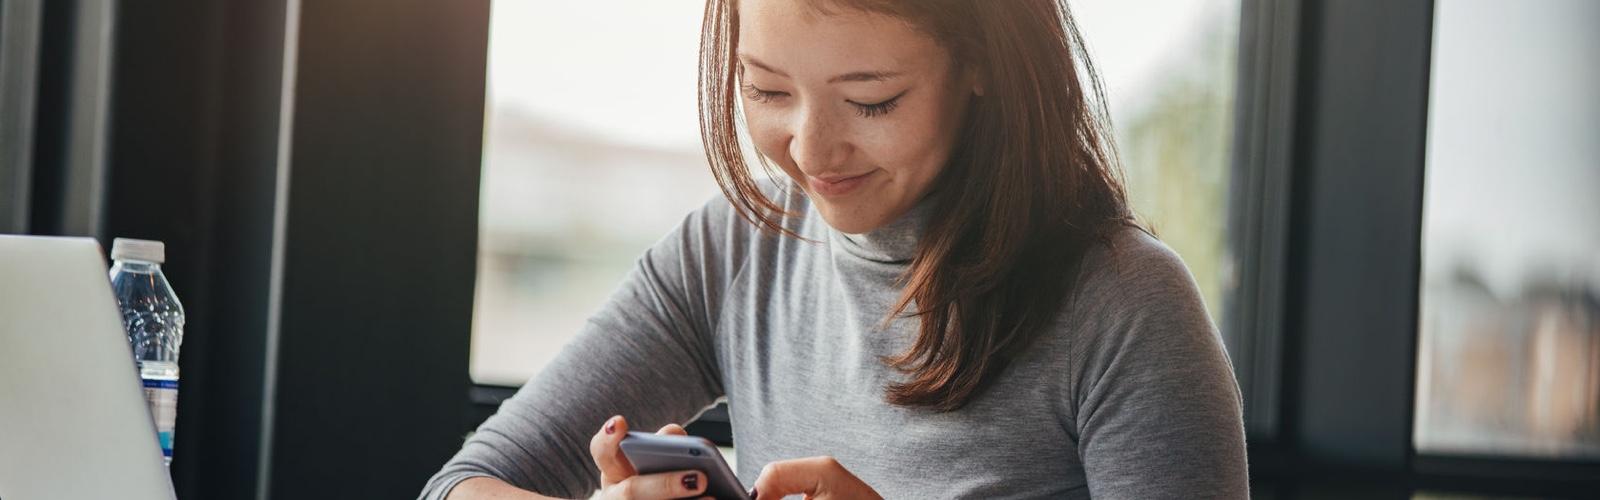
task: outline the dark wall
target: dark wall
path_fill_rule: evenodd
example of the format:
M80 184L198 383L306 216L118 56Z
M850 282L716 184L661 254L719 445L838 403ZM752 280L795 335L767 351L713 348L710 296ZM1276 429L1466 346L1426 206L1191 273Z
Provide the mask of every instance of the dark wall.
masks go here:
M468 411L468 353L476 263L477 221L487 49L488 1L305 1L301 17L294 107L281 328L278 344L272 430L271 495L276 498L398 498L416 495L423 483L459 447Z
M186 306L188 323L181 361L183 379L173 473L180 498L386 498L411 496L459 445L469 410L467 365L476 251L476 223L488 17L488 2L313 1L179 1L121 5L116 21L104 236L160 239L168 244L167 274ZM70 18L71 3L62 3L51 19ZM292 80L285 89L285 55Z
M180 364L183 378L172 472L181 498L249 498L256 494L261 453L262 406L274 205L278 117L285 13L284 2L223 2L185 0L123 4L116 14L108 177L104 236L160 239L168 245L164 270L185 305L187 322Z

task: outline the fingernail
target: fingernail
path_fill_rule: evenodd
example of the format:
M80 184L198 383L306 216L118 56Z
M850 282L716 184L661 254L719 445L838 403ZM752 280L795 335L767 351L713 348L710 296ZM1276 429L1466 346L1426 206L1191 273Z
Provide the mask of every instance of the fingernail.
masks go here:
M752 488L749 493L749 497L752 499L756 499L758 496L758 491L756 488Z
M617 417L613 417L608 420L604 428L606 434L610 435L615 433L616 429Z
M684 487L689 490L696 490L698 487L698 476L695 474L684 475L681 481Z

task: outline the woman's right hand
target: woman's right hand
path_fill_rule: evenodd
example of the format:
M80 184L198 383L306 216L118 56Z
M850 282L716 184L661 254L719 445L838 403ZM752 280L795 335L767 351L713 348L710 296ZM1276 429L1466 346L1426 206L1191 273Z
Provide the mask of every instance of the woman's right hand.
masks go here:
M645 499L665 499L695 497L705 494L707 479L703 473L691 470L639 475L620 450L620 443L628 431L628 424L622 416L614 416L607 420L590 441L591 456L601 472L602 492L595 498L620 500ZM687 435L682 427L675 424L670 424L659 429L656 434Z

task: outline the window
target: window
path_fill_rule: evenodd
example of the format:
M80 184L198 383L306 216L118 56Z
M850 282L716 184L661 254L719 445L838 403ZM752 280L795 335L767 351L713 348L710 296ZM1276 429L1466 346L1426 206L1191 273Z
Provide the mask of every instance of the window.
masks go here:
M1238 257L1233 254L1234 237L1229 232L1230 205L1241 195L1232 188L1235 95L1241 6L1239 0L1163 0L1138 2L1069 2L1103 82L1132 205L1140 220L1181 256L1194 276L1213 322L1219 325L1246 397L1247 410L1254 406L1249 378L1275 377L1274 373L1252 373L1250 332L1229 331L1228 307L1239 286ZM1247 421L1259 418L1252 412L1246 412Z
M492 11L487 126L481 214L480 256L471 363L472 378L480 384L518 385L539 370L603 302L641 252L717 191L699 145L695 92L700 3L635 0L622 5L575 2L495 2ZM1133 202L1141 217L1186 260L1196 277L1214 321L1232 287L1232 262L1226 251L1229 164L1239 0L1164 0L1152 3L1072 2L1080 27L1104 81Z
M718 191L706 167L699 139L696 96L697 54L701 7L698 3L636 0L619 3L496 1L492 5L485 146L480 215L480 252L470 364L472 379L479 384L519 385L545 365L610 294L642 252Z
M1237 0L1164 0L1141 2L1069 2L1105 86L1118 147L1126 173L1130 198L1138 216L1184 259L1196 279L1213 320L1220 321L1225 296L1233 291L1233 259L1227 253L1226 223L1228 219L1230 151L1233 128L1233 104L1240 5Z
M1564 458L1600 458L1600 222L1600 103L1600 35L1590 21L1600 18L1600 3L1578 0L1513 3L1484 0L1459 0L1436 3L1435 32L1424 204L1423 257L1414 442L1419 453Z

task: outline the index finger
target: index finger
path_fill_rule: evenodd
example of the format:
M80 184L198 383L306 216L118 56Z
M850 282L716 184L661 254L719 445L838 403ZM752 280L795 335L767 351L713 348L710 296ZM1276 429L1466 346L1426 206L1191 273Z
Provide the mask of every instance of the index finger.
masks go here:
M782 498L788 495L802 494L809 496L817 495L825 486L822 479L844 468L832 457L823 456L779 461L770 463L762 469L754 485L754 491L759 492L760 498Z
M669 423L658 430L655 434L662 435L674 435L683 436L687 435L686 430L680 425L673 423Z
M611 417L593 437L590 444L591 455L601 474L602 486L608 486L636 475L635 469L620 452L620 441L627 435L628 427L625 418L619 415Z

